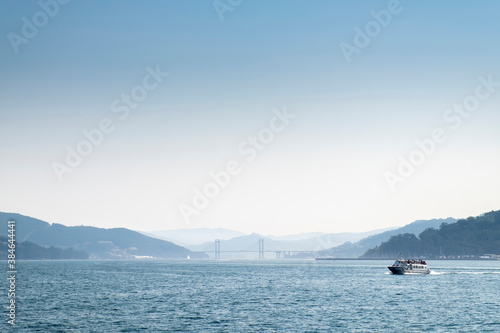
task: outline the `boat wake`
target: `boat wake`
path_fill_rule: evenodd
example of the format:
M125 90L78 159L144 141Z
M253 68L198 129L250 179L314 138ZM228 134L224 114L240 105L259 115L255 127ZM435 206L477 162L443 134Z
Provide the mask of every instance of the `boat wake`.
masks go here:
M500 271L480 271L482 272L464 271L446 272L438 272L431 270L430 275L440 275L459 274L477 275L492 274L500 274Z
M482 271L478 272L466 271L458 271L460 272L456 272L456 274L466 274L475 275L492 274L500 274L500 271Z
M485 271L479 272L465 271L445 272L439 272L432 270L431 269L429 275L448 275L459 274L476 275L495 274L500 274L500 271ZM407 273L404 275L420 275L422 274L414 273ZM385 275L394 275L390 272L386 272Z

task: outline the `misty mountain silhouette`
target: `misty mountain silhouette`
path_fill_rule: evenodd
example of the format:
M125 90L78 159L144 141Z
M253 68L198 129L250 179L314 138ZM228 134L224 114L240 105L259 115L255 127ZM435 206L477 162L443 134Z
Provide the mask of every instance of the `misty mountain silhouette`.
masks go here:
M321 257L326 256L356 258L364 254L368 250L388 240L393 236L400 234L410 233L411 234L417 235L428 228L438 228L443 223L451 224L457 222L457 219L449 217L445 219L418 220L399 228L387 231L374 235L366 237L355 243L347 242L343 244L317 253L317 255Z
M137 232L124 228L117 228L107 229L88 226L78 226L70 227L55 223L51 224L38 219L14 213L8 213L0 212L0 219L6 227L0 229L0 235L7 235L7 220L16 220L16 241L20 243L28 241L44 247L54 246L66 249L70 248L88 253L90 258L109 259L127 259L139 256L146 256L158 258L186 258L189 254L190 258L206 258L205 254L197 253L167 241L149 237Z

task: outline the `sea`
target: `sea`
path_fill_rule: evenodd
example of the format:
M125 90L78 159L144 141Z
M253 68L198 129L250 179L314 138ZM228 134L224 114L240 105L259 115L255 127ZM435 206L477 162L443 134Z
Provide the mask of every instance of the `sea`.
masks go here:
M242 261L220 260L188 260L166 261L143 260L127 261L21 261L17 262L15 327L8 323L8 281L4 280L3 296L4 314L0 324L0 332L339 332L500 332L500 261L462 261L428 260L432 272L428 275L391 275L387 267L394 261L376 260L340 260L332 261L263 259Z

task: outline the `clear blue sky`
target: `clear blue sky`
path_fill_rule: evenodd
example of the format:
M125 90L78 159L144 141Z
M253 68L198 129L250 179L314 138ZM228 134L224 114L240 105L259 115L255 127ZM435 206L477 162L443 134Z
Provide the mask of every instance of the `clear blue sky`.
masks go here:
M500 81L499 2L483 1L480 6L470 1L400 1L400 12L391 16L390 22L347 62L340 47L341 43L354 44L356 26L363 30L374 19L370 12L386 10L392 1L284 1L244 0L220 18L211 1L75 1L59 5L58 11L15 51L11 44L12 33L23 37L23 16L31 23L42 9L37 1L0 2L0 161L1 209L68 225L120 226L142 230L174 229L188 227L223 227L249 232L284 234L312 231L337 232L367 230L405 224L417 219L439 217L465 217L500 208L498 197L500 160L498 152L500 111L500 86L454 131L442 117L449 108L473 94L482 77ZM408 157L417 147L414 141L429 138L434 128L444 128L448 138L416 170L392 191L386 179L387 172L397 173L400 156ZM242 169L209 205L186 222L178 207L192 204L195 189L201 190L211 180L209 173L222 171L229 160L237 160ZM67 145L74 148L85 138L81 131L97 128L103 118L110 119L115 127L71 173L65 173L61 183L53 170L54 161L64 163ZM296 117L250 162L237 150L240 144L269 125L275 110L285 108ZM123 121L110 104L142 83L148 67L170 73Z

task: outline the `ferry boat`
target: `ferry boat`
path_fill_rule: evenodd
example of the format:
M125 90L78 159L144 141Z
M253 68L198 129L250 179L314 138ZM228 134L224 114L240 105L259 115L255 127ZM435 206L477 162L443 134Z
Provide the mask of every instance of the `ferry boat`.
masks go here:
M402 275L403 274L429 274L430 270L428 269L427 264L424 260L420 260L408 259L406 260L401 258L396 260L393 265L387 268L394 274Z

